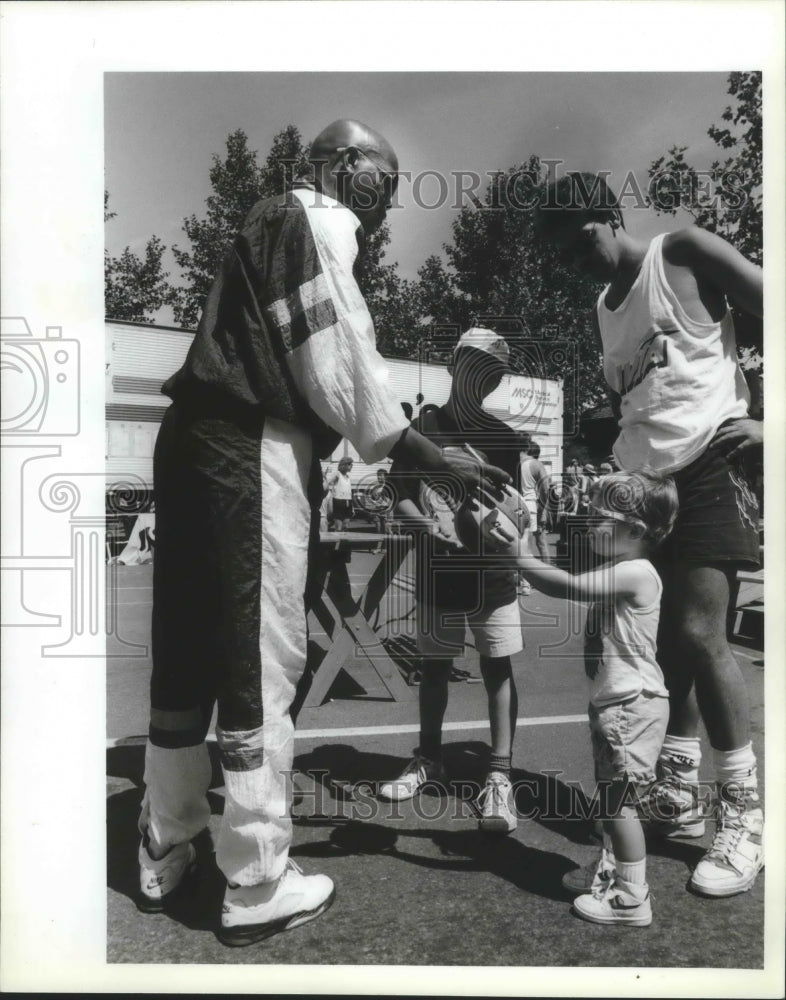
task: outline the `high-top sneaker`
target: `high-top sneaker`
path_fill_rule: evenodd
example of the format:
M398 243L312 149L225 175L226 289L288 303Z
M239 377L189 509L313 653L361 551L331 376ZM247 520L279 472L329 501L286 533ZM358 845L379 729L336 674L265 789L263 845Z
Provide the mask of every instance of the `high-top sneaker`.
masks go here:
M652 921L652 913L649 887L645 884L641 885L625 881L618 876L604 887L589 894L577 897L573 904L574 910L582 919L599 924L622 924L640 927L649 926Z
M730 896L751 889L764 862L762 842L763 824L763 815L756 792L748 792L735 796L721 794L717 806L717 829L710 849L699 862L691 876L690 887L702 895L714 897Z
M648 823L648 832L657 836L671 838L701 838L705 832L704 812L699 797L698 786L682 781L677 773L666 760L660 759L657 764L657 778L640 807L641 819Z

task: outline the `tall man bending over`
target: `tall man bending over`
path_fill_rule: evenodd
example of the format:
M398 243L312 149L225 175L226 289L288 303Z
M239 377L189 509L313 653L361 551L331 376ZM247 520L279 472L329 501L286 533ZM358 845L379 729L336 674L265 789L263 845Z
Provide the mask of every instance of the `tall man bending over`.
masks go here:
M737 362L735 332L728 300L755 316L762 316L762 271L721 238L697 227L660 235L647 244L627 234L618 202L601 177L570 174L550 186L537 214L537 229L578 272L605 284L593 318L602 343L604 370L620 429L613 453L622 470L649 469L675 477L681 509L674 531L661 550L658 566L664 585L658 653L670 693L670 722L661 757L660 795L652 800L660 815L673 814L672 833L701 837L704 825L689 789L697 784L699 762L698 711L704 721L713 751L719 799L717 828L711 847L692 873L691 887L708 896L728 896L751 888L763 863L761 840L763 821L757 790L756 762L750 738L749 704L744 678L726 640L726 617L731 587L738 568L758 566L758 507L746 470L746 461L758 457L762 446L762 424L748 417L749 392Z
M316 533L322 492L319 459L331 455L342 436L349 439L367 463L398 455L428 473L452 474L470 486L481 472L505 480L504 472L444 458L440 449L410 429L397 398L387 386L385 365L376 350L373 324L353 273L363 238L383 221L395 187L398 162L386 138L356 121L340 120L327 127L312 143L314 181L254 205L212 285L188 359L163 389L172 399L156 444L155 469L158 539L154 578L152 706L145 769L146 789L140 821L140 908L162 910L195 866L192 840L206 825L211 814L206 795L212 773L204 740L214 704L218 705L217 740L227 793L215 857L227 881L219 938L228 945L245 945L319 916L332 902L335 888L325 875L304 876L287 857L292 837L290 776L293 760L292 700L305 665L307 632L304 602L308 551Z

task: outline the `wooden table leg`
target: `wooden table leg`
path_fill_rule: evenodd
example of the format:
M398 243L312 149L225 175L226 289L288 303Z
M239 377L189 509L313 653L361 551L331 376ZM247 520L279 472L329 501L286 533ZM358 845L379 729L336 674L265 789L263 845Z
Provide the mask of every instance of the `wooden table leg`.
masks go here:
M358 650L366 657L393 699L397 701L411 701L416 693L402 678L399 670L370 624L368 619L375 611L388 588L390 581L406 555L407 544L403 541L391 546L394 552L380 559L369 580L360 601L355 601L352 595L346 561L340 558L331 560L326 574L323 595L311 602L311 608L328 634L332 634L332 644L315 674L302 707L313 707L322 703L338 673ZM331 611L325 597L335 606L335 614Z

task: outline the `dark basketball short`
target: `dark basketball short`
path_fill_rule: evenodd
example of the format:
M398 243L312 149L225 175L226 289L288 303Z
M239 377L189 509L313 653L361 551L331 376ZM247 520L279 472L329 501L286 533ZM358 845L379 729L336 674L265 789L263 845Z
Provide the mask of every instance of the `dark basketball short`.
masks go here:
M351 500L333 499L333 515L334 519L342 520L351 518L353 515L353 505Z
M759 548L759 506L750 479L741 462L729 463L721 453L708 448L698 459L672 475L678 490L680 509L674 529L657 553L657 561L698 565L724 564L738 568L756 568L760 565Z

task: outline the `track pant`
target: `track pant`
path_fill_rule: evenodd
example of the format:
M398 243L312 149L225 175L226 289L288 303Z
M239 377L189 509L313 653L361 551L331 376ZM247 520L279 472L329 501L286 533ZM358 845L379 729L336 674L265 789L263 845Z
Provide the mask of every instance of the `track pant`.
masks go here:
M158 438L154 462L157 535L154 575L151 717L145 764L145 793L139 826L163 846L188 841L207 825L210 813L206 795L211 777L205 738L213 709L217 703L217 740L225 784L225 806L217 846L217 864L229 881L249 885L278 878L285 866L292 834L290 815L294 728L290 713L296 685L305 667L307 632L304 606L311 512L307 494L312 465L311 435L285 422L267 419L262 427L220 417L197 416L174 405L166 413Z

